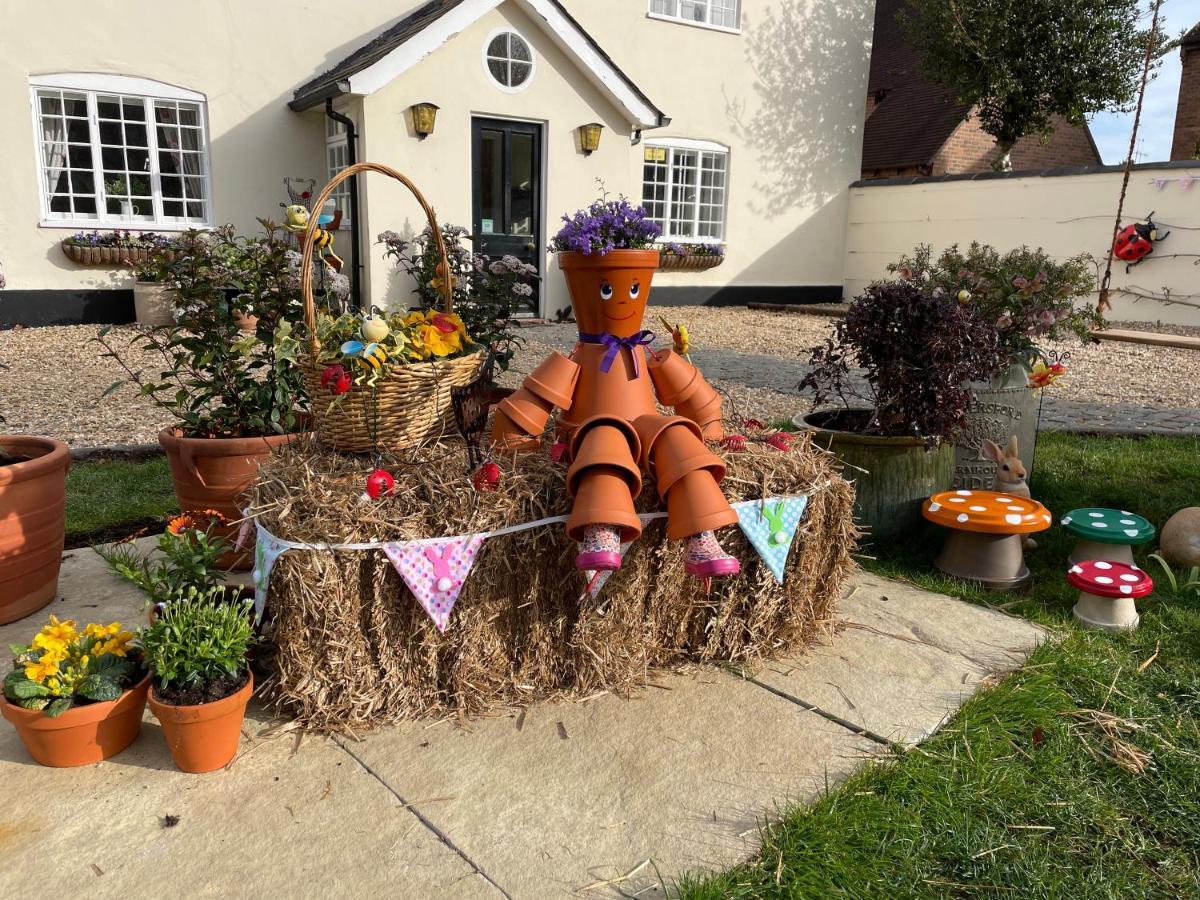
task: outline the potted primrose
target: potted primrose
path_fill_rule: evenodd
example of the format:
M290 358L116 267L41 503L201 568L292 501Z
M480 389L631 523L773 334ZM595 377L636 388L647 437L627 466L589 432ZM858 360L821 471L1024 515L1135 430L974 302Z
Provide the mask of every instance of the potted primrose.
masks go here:
M991 246L972 243L964 253L954 244L934 259L930 246L923 245L888 268L898 277L940 297L949 297L970 308L995 328L1005 365L990 380L971 383L975 396L955 448L954 488L990 488L995 480L997 461L984 449L988 440L1002 447L1015 435L1025 471L1031 473L1037 426L1037 389L1043 386L1030 372L1046 365L1046 354L1038 345L1044 342L1058 343L1073 338L1086 342L1092 329L1103 326L1103 317L1087 299L1096 285L1090 258L1084 254L1059 262L1040 249L1021 248L1002 254Z
M142 631L140 641L152 683L149 705L152 713L159 721L177 768L188 773L205 773L222 767L235 757L246 708L255 684L246 654L255 642L251 600L231 602L222 588L199 591L193 588L167 602L150 626Z
M134 634L122 629L121 623L87 625L81 632L72 620L60 621L54 615L28 645L12 645L15 656L12 670L4 678L0 712L15 727L27 751L39 764L56 767L80 766L103 761L129 746L139 733L150 681L136 647L130 644Z
M972 398L970 382L992 379L1005 365L995 329L968 306L946 296L935 296L909 281L875 283L854 300L826 343L810 349L811 369L798 386L813 390L813 411L796 417L795 424L812 432L817 443L831 450L847 467L856 484L855 517L867 527L871 540L887 540L913 533L922 525L920 501L951 486L955 439L964 426ZM841 400L841 408L826 408L833 399ZM854 369L864 370L861 382Z
M110 341L110 328L103 328L96 339L127 374L108 388L108 392L132 381L141 394L175 415L178 424L159 433L159 441L168 456L177 498L183 512L215 510L230 523L214 533L232 544L241 514L241 496L257 476L259 464L280 446L303 436L307 430L301 369L295 364L299 345L291 325L299 304L299 255L275 224L264 221L265 235L251 238L237 236L229 225L206 233L190 232L178 239L174 258L167 263L168 280L175 289L173 326L137 334L131 343L158 355L165 362L156 377L130 368ZM233 549L222 558L223 567L249 569L249 555ZM332 278L331 289L349 291L346 279ZM256 316L253 332L241 328L249 314Z

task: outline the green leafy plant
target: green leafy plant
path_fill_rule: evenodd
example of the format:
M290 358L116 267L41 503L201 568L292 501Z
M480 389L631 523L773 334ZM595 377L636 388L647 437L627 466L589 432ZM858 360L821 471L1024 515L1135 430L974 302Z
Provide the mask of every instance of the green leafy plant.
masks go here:
M198 527L203 514L187 513L173 518L156 543L157 554L142 551L131 541L95 547L96 551L115 574L141 589L152 604L161 604L191 589L203 592L220 587L226 572L218 566L219 557L229 549L228 541L212 535L214 516L204 528Z
M9 645L14 657L13 670L5 676L3 684L4 696L11 702L26 709L44 711L47 716L56 717L74 706L114 700L141 677L142 669L134 647L130 644L134 634L123 630L119 622L104 625L93 623L78 631L73 620L60 621L53 614L29 645Z
M189 232L178 239L171 259L160 259L164 283L173 290L175 326L138 333L130 343L161 358L157 375L130 368L109 341L110 328L103 328L96 339L125 371L127 377L109 386L108 393L132 381L142 394L175 416L185 437L229 438L293 433L299 429L306 401L296 357L300 346L292 326L300 319L299 256L286 232L267 220L260 220L265 232L263 236L241 237L229 225L209 232ZM258 317L253 331L243 331L238 324L251 316ZM349 286L329 279L340 290Z
M871 411L852 429L866 434L921 437L929 444L954 439L964 426L973 395L968 382L991 379L1005 364L995 330L970 308L944 296L935 296L908 281L876 283L855 299L826 342L811 349L809 361L812 367L799 386L813 391L815 407L839 397L848 408L847 394L853 394L852 370L863 368L871 395Z
M257 640L252 629L252 601L225 602L222 592L210 591L171 599L151 626L141 632L140 641L145 660L159 690L199 688L218 679L236 677L246 670L246 653Z
M1155 560L1160 566L1173 594L1182 595L1193 593L1200 597L1200 566L1194 566L1181 576L1177 576L1170 564L1160 554L1150 554L1149 558Z
M1088 299L1096 284L1091 257L1082 254L1059 262L1042 250L1023 247L1002 254L991 246L972 242L964 253L956 243L934 258L931 245L923 244L887 267L889 271L938 297L947 297L967 306L997 330L1000 347L1011 361L1030 365L1043 354L1036 344L1040 341L1060 341L1072 337L1087 341L1091 330L1103 325L1103 318Z
M518 312L528 311L534 283L538 278L536 268L509 255L496 259L474 251L467 245L472 239L466 228L446 223L441 229L449 263L455 312L473 340L492 348L501 371L507 369L515 352L525 343L517 336L513 321ZM428 312L443 309L444 301L442 274L439 270L440 259L430 228L409 241L392 231L382 232L377 240L385 246L385 256L393 260L397 269L412 278L420 308Z
M1011 169L1011 149L1025 135L1053 133L1055 120L1061 117L1073 126L1083 126L1087 116L1100 111L1126 109L1134 99L1140 79L1147 35L1139 29L1137 12L1126 0L1026 0L1020 4L990 0L912 0L900 17L909 39L923 57L922 69L973 109L983 130L996 139L995 169Z

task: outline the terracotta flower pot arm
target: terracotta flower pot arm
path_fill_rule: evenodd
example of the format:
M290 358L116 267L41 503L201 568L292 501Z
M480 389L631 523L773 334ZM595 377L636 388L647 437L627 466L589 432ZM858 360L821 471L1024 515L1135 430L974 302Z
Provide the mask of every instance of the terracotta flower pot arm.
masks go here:
M580 366L556 351L538 366L523 382L521 388L499 404L492 428L492 441L500 447L515 449L519 447L531 449L536 446L536 441L529 441L541 435L551 412L556 407L570 407L579 376Z
M718 440L724 436L721 420L721 398L707 382L698 368L672 350L664 349L653 354L649 364L650 376L659 400L666 406L674 407L677 414L689 419L699 425L706 440Z

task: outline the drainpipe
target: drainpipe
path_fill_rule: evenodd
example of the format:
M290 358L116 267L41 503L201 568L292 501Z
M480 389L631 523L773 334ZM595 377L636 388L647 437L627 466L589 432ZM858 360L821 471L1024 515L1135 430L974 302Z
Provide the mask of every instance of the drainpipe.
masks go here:
M354 309L361 310L361 296L362 266L360 262L360 244L362 225L359 214L359 195L357 179L358 175L353 175L348 181L349 189L350 218L353 227L351 248L351 303ZM347 141L347 164L351 166L357 163L357 134L353 120L334 109L333 98L327 98L325 109L328 118L345 126Z

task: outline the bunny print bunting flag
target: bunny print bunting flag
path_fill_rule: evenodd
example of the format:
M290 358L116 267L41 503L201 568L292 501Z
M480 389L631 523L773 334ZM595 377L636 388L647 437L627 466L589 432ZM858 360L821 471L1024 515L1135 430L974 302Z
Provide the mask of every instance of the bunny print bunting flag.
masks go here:
M436 542L387 543L382 549L441 633L446 630L450 615L476 559L477 553L487 535L481 534L454 537Z
M748 501L732 504L739 517L739 525L779 583L783 583L784 568L795 535L807 505L808 496L798 496L759 501Z
M283 541L267 532L259 525L255 554L255 562L252 574L255 592L254 602L256 621L261 621L265 608L268 586L271 573L276 561L281 554L292 547L291 543Z

